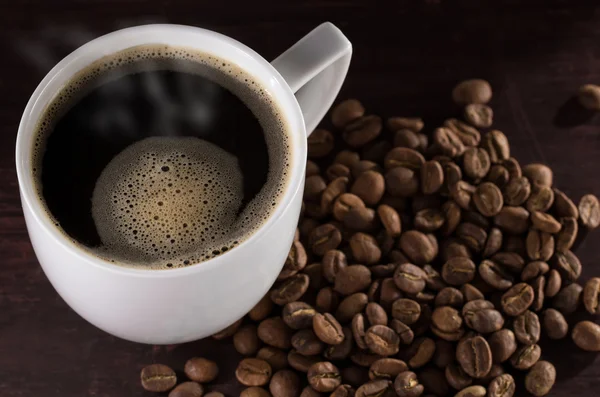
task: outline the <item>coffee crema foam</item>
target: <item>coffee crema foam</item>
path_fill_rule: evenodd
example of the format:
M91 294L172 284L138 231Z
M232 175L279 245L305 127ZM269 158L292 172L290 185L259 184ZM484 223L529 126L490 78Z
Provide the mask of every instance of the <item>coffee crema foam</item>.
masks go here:
M254 234L274 212L287 185L291 158L288 126L278 106L267 89L262 87L253 76L226 60L192 49L157 44L133 47L100 59L75 75L55 96L47 106L38 122L32 143L32 172L37 184L38 197L47 213L58 229L80 248L105 260L125 266L149 269L163 269L181 267L201 262L226 252ZM44 202L41 181L42 165L45 143L55 124L70 107L94 88L128 74L155 70L168 70L197 74L214 82L234 93L254 114L262 127L269 154L269 166L267 181L258 194L241 208L241 173L234 172L237 161L235 157L217 146L197 138L187 137L159 137L147 138L130 146L112 160L102 173L94 192L92 211L96 227L103 244L96 247L86 246L67 234ZM208 168L206 160L210 158L218 161ZM162 171L163 166L169 166L169 171ZM144 169L146 177L139 179ZM100 197L104 197L104 204L100 203ZM143 192L148 196L138 196Z

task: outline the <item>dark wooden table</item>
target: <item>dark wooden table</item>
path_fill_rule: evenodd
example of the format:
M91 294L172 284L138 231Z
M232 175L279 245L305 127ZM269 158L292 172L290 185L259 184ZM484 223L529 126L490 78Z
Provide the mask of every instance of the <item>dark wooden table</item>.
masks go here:
M125 397L149 395L139 387L139 369L152 362L165 362L181 370L186 359L196 354L216 359L222 372L213 388L233 397L239 394L232 374L238 358L230 346L210 340L173 347L152 347L119 340L91 326L71 311L49 284L37 262L28 239L20 206L14 163L14 142L21 113L33 89L55 63L85 41L121 27L154 22L170 22L205 27L235 37L271 60L321 21L329 20L337 24L354 44L354 59L341 97L355 96L361 98L370 111L386 115L423 115L430 124L455 113L448 95L453 85L462 78L481 77L492 81L494 89L495 126L505 132L511 141L513 153L523 163L534 161L548 163L555 171L555 184L576 199L588 192L600 195L600 115L583 114L570 98L580 84L589 82L600 83L600 10L593 6L594 1L541 2L539 6L521 6L519 1L501 2L428 0L406 2L394 1L394 7L376 7L376 1L327 0L258 0L233 3L224 1L126 0L1 0L0 5L0 132L0 397L34 396L55 397L86 396ZM600 364L594 354L577 352L570 339L544 349L544 356L557 362L559 377L552 396L591 396L600 394ZM577 251L585 266L583 279L600 274L599 254L600 232L593 233Z

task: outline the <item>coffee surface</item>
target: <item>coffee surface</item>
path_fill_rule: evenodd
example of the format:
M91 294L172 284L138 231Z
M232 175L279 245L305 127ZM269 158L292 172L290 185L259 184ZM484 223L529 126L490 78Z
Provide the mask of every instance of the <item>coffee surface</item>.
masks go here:
M83 70L61 89L42 116L35 136L32 172L37 177L40 196L56 226L68 235L74 242L102 258L124 265L158 269L183 266L203 261L227 251L253 234L275 209L286 183L290 157L287 126L269 93L248 74L237 67L213 56L189 50L156 45L132 48L105 58Z

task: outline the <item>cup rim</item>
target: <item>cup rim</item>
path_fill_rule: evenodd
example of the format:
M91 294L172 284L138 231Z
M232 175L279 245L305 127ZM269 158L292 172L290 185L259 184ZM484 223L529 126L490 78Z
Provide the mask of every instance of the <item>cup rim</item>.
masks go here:
M259 54L239 41L220 33L197 27L173 24L149 24L131 27L111 32L90 41L74 50L51 69L38 85L28 101L19 124L15 148L15 161L20 194L23 208L27 207L36 225L58 245L75 256L87 265L99 267L111 272L140 277L177 277L208 270L227 260L230 253L243 249L259 239L280 220L289 209L302 186L307 148L305 124L299 104L287 83L275 68ZM275 210L257 231L233 249L216 257L180 268L164 269L146 269L118 265L89 253L69 238L67 234L55 226L43 207L42 200L36 194L32 172L28 167L32 149L31 136L41 114L45 108L33 109L42 106L37 102L59 75L66 75L68 79L94 61L110 54L99 53L94 59L80 66L75 65L78 61L102 47L119 41L126 37L135 37L142 39L149 34L154 38L157 34L197 36L207 40L193 49L211 53L210 48L201 47L211 42L228 47L236 54L236 58L228 60L252 75L262 86L276 98L281 112L290 130L291 149L290 169L287 185ZM249 72L242 62L252 62L266 74L262 77ZM139 44L164 44L179 45L171 41L150 40ZM121 51L132 46L115 50L112 53Z

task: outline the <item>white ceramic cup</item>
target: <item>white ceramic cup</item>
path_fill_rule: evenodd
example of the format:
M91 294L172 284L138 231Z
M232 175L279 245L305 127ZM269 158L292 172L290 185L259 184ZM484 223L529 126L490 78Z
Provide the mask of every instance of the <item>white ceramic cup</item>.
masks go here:
M20 123L16 146L16 164L23 209L29 235L38 259L47 277L64 300L82 317L104 331L131 341L155 344L170 344L195 340L215 333L242 317L263 297L275 280L282 267L292 242L301 208L307 148L306 137L317 125L333 102L346 76L352 53L351 43L332 23L323 23L271 63L240 42L215 32L188 26L160 24L128 28L105 35L84 45L62 60L46 75L29 100ZM98 258L81 249L67 238L54 226L36 192L32 171L31 154L36 124L47 105L63 85L86 66L103 57L131 47L146 44L165 44L200 50L235 64L252 75L276 99L292 134L291 172L288 186L273 214L255 234L227 253L204 262L183 268L163 270L147 270L123 267Z

